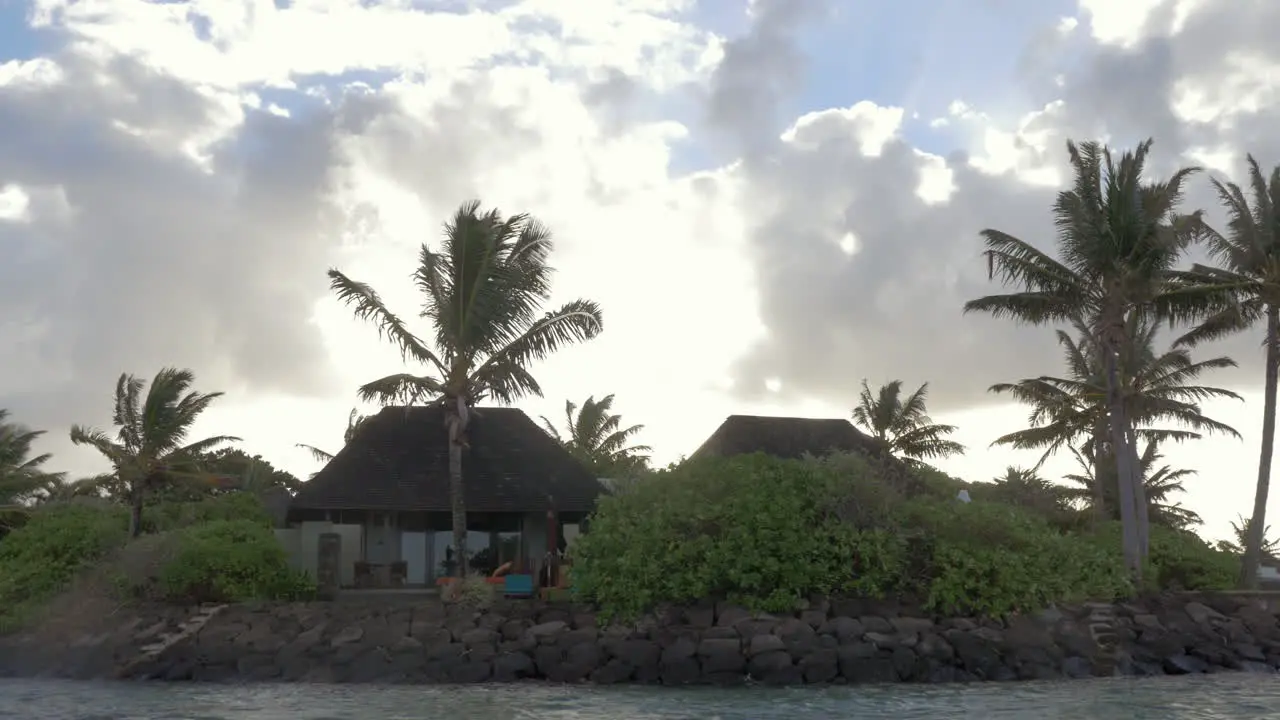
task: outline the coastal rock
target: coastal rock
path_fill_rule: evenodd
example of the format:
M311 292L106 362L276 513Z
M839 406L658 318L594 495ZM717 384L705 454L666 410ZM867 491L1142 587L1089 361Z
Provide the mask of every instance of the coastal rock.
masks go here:
M853 599L809 600L792 615L767 615L730 605L669 608L629 625L599 623L588 607L505 600L484 611L445 606L431 598L395 601L352 596L329 603L230 606L217 609L138 608L99 632L54 638L35 632L0 639L0 676L44 676L222 682L471 683L538 679L561 683L701 685L728 685L751 681L769 685L912 682L930 683L1092 677L1102 675L1184 675L1234 670L1274 674L1280 666L1280 623L1271 599L1241 595L1164 596L1123 605L1055 609L1001 620L928 617L917 608Z

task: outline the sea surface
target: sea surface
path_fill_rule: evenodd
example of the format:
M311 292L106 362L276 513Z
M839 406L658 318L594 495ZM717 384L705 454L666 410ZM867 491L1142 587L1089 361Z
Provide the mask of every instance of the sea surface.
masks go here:
M1280 676L1223 674L1193 677L995 684L772 689L760 688L708 689L555 687L543 685L441 687L298 685L217 686L213 685L0 680L0 719L38 720L504 720L830 720L847 718L896 720L970 718L985 720L1242 720L1280 718Z

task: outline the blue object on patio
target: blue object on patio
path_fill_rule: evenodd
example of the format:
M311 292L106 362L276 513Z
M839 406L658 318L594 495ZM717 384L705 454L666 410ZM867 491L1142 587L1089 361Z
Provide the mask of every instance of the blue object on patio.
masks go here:
M534 594L534 579L532 575L526 574L509 574L504 577L504 595L508 597L532 597Z

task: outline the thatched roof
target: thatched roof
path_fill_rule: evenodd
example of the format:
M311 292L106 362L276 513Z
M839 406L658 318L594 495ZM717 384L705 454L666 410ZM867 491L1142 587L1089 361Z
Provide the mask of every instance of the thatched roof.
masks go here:
M293 497L292 510L449 511L448 439L443 408L439 407L387 407L363 423L345 447ZM463 469L466 508L470 512L532 512L553 509L568 512L590 512L603 489L592 473L518 408L475 408L468 430L469 447L464 450Z
M881 459L887 454L881 443L859 430L849 420L737 415L731 415L689 458L716 456L724 457L760 452L784 459L799 459L807 454L820 457L836 453L858 453Z

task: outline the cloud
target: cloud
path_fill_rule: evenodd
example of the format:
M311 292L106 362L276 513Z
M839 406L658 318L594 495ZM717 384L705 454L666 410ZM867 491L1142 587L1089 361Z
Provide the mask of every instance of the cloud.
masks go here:
M751 251L766 333L736 366L734 390L742 398L765 397L771 380L788 396L821 398L848 406L860 380L929 382L937 409L968 407L980 402L990 383L1054 371L1059 363L1050 332L962 314L963 301L1002 290L987 280L977 230L993 226L1047 248L1053 244L1049 210L1065 164L1065 140L1101 138L1126 148L1151 135L1156 141L1152 172L1160 173L1210 157L1230 157L1230 170L1239 171L1245 150L1255 151L1263 163L1280 163L1278 140L1264 131L1280 120L1273 98L1280 73L1257 74L1280 61L1280 52L1256 29L1276 26L1280 10L1261 3L1151 3L1122 17L1103 4L1085 2L1080 24L1046 20L1046 30L1062 35L1053 58L1042 47L1022 69L1022 82L1047 104L1038 111L1010 118L957 104L948 131L968 140L973 153L939 157L917 150L902 128L886 124L894 115L869 103L802 117L754 163L740 166L748 200ZM1261 376L1256 337L1226 343L1243 365L1240 377L1256 383ZM944 201L917 190L945 163L952 192ZM1215 209L1206 179L1198 178L1187 206ZM1223 87L1241 91L1233 102ZM717 76L728 93L734 83Z
M122 371L148 375L168 363L191 368L208 384L307 394L323 390L333 381L309 316L334 237L327 171L340 162L335 150L334 115L290 119L244 109L234 96L189 85L123 56L69 50L45 61L44 74L12 79L0 88L0 183L30 198L22 218L0 221L0 244L7 260L0 268L0 333L21 341L4 343L0 396L15 415L38 428L103 419L114 379Z

